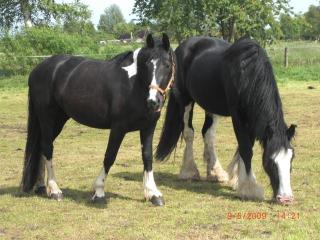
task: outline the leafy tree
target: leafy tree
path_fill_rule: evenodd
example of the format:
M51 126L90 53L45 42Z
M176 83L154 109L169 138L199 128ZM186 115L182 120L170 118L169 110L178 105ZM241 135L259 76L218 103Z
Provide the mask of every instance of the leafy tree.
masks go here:
M41 26L42 25L50 25L53 19L59 21L67 16L71 14L74 16L76 11L81 9L74 8L74 6L79 6L79 0L75 0L73 4L57 3L53 0L0 0L0 28L10 28L21 23L23 23L25 27L29 28L35 25Z
M306 35L307 35L307 37L311 39L315 39L319 40L320 38L320 5L318 6L311 5L309 8L308 12L305 13L305 17L307 22L311 25L311 28Z
M103 31L109 33L114 31L114 26L119 23L124 23L125 21L122 13L120 9L116 4L112 4L112 5L105 9L104 14L103 13L100 17L98 28L98 29Z
M134 33L135 29L135 24L133 23L119 22L121 23L117 23L114 27L114 33L116 37L117 38L118 38L123 35L128 34Z
M155 22L159 23L163 30L169 30L174 34L178 41L189 36L201 34L212 35L220 35L225 39L231 41L243 35L250 35L261 41L265 41L273 38L280 34L280 30L279 25L275 19L279 15L281 11L289 11L288 0L205 0L201 1L193 0L136 0L133 12L138 15L140 22Z
M309 23L308 23L303 15L300 15L292 16L288 14L281 14L280 17L280 24L283 35L284 40L299 40L303 38L306 34L306 32L309 32L311 27Z

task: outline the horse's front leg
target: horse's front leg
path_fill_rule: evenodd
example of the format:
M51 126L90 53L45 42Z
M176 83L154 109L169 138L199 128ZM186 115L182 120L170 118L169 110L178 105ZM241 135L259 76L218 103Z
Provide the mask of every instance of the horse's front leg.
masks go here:
M238 177L237 194L240 198L244 199L257 200L263 200L264 198L263 188L257 184L255 176L252 169L251 162L253 154L254 137L250 134L246 124L236 112L232 116L232 120L238 143L239 147L239 156L237 157L238 161Z
M145 199L151 201L153 205L159 206L163 206L164 204L164 200L162 196L162 193L158 190L155 182L154 179L152 167L153 156L152 149L152 141L156 123L155 122L152 126L145 129L140 130L140 138L141 142L142 156L144 167L143 183Z
M98 177L97 177L93 187L94 189L94 194L92 197L92 202L97 203L105 203L106 201L104 188L105 184L105 179L109 171L115 160L120 146L125 135L125 133L122 129L118 128L112 128L110 132L108 144L107 149L105 154L104 163L100 173Z

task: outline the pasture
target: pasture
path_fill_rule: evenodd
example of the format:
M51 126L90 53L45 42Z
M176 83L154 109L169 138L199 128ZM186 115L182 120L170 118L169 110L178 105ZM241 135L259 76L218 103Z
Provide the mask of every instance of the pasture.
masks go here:
M0 235L0 239L317 239L320 231L320 189L319 175L320 169L320 114L319 110L320 100L320 81L296 82L279 81L279 87L282 98L287 123L298 124L297 135L294 141L296 152L292 172L292 185L295 197L295 204L287 207L271 204L271 187L261 165L261 149L257 142L254 149L253 167L259 183L264 187L266 200L262 202L242 201L235 197L234 191L228 186L202 180L197 182L177 180L180 167L184 144L179 145L174 155L166 163L154 163L155 180L166 201L166 207L154 207L148 202L144 202L142 182L142 165L139 136L137 132L128 134L121 147L116 161L107 178L106 189L108 203L104 205L93 205L89 201L92 191L92 184L100 169L108 137L108 131L93 129L69 121L55 143L54 160L58 182L64 193L64 200L59 202L30 194L23 194L19 191L26 135L27 99L26 76L0 80ZM225 169L235 152L236 143L230 120L226 117L219 122L216 144L219 158ZM202 110L197 107L194 116L194 124L196 132L194 145L196 161L202 176L205 176L205 165L202 160L203 143L200 133L204 116ZM163 111L161 120L158 124L154 141L154 147L157 143L162 125Z

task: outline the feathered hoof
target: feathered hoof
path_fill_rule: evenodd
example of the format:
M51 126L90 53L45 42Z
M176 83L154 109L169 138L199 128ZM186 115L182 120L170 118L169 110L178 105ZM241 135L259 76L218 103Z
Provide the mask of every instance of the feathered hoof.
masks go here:
M57 192L59 193L51 193L49 196L50 198L58 201L62 201L63 200L63 196L62 192Z
M222 173L218 175L216 174L211 174L207 175L207 180L209 181L221 183L227 183L229 180L228 174L227 173L223 171L224 172L220 172Z
M181 180L187 180L196 181L200 181L200 176L199 172L194 172L196 173L188 174L181 173L178 178Z
M44 186L40 186L36 188L34 192L35 192L36 195L43 196L47 194L46 187Z
M149 201L155 206L163 206L165 205L164 198L162 196L156 197L157 196L152 196L152 197Z
M91 203L96 204L106 204L107 202L106 197L99 197L95 195L91 198Z

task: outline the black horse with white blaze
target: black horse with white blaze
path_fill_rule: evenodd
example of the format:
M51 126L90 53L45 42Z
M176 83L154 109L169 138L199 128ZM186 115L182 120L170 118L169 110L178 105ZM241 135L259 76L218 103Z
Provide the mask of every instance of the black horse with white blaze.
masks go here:
M231 45L221 40L205 37L194 37L183 42L175 51L177 62L176 80L170 95L165 121L156 155L158 159L163 160L170 154L175 147L182 132L186 140L193 130L190 124L190 115L194 102L198 103L208 114L214 114L224 116L231 116L234 129L238 144L238 150L231 164L231 179L237 178L236 185L238 195L244 199L263 199L263 190L256 182L252 169L251 162L253 154L252 150L255 140L259 140L263 148L263 166L269 177L272 185L274 198L280 203L288 203L293 201L293 196L290 181L291 165L294 153L290 142L295 132L295 126L292 125L288 128L284 120L282 105L271 64L264 50L254 41L246 38L242 38Z
M36 67L29 76L29 109L28 132L25 154L24 168L22 182L22 191L29 192L35 188L35 192L40 194L45 192L44 174L46 165L48 176L47 187L49 196L58 200L62 199L62 192L57 184L52 164L53 142L60 133L67 120L71 118L82 124L95 128L110 129L109 140L102 169L94 184L94 194L92 198L93 202L105 201L105 179L116 158L117 152L126 133L139 130L142 149L142 155L144 167L144 174L143 178L145 198L156 205L163 205L164 201L161 193L157 188L153 178L152 163L152 143L155 127L165 100L165 96L172 82L174 73L174 53L171 48L168 36L163 34L162 40L154 40L152 36L148 35L145 47L121 54L109 61L99 61L91 60L81 57L62 55L50 57Z

